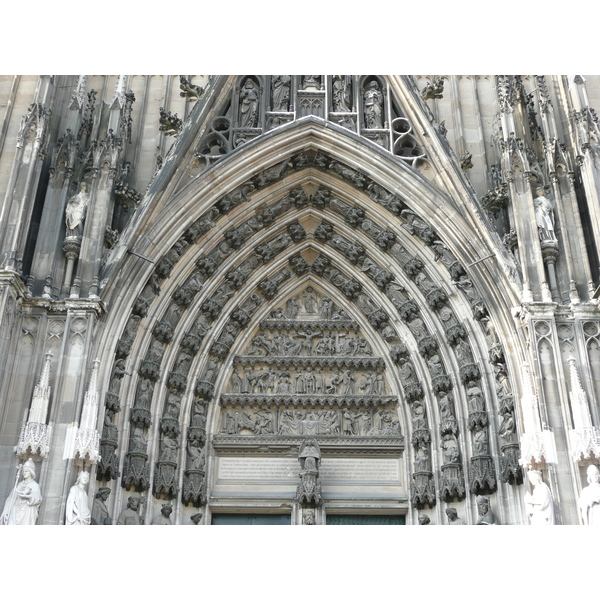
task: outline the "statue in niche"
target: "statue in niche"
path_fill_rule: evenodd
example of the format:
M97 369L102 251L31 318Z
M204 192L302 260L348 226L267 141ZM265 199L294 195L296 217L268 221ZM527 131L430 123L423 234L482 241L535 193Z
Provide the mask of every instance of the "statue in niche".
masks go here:
M30 457L19 469L17 476L17 482L20 474L22 474L23 479L15 485L5 502L0 519L0 525L35 525L38 517L39 509L42 499L41 490L39 485L35 480L36 473L34 461Z
M160 441L160 452L161 450L159 461L163 462L177 462L177 451L180 446L177 440L169 437L165 435L162 435Z
M411 332L417 340L419 340L424 337L428 336L427 329L426 331L425 325L422 319L418 317L414 317L410 322L408 326Z
M88 205L90 200L87 190L87 183L81 181L79 192L71 197L67 203L65 214L66 232L67 236L81 236L83 231L83 223L85 219Z
M496 387L497 393L499 398L511 397L512 393L508 376L505 366L501 363L494 364L494 369L497 383Z
M287 112L289 109L290 87L291 83L291 77L288 75L273 75L271 78L272 100L272 111L280 111Z
M67 498L65 518L65 525L90 525L91 521L91 513L88 504L88 496L85 488L89 482L89 472L85 471L81 471L78 475L76 483L71 488Z
M300 309L300 305L298 301L294 296L286 301L286 307L285 312L286 318L294 320L296 319Z
M154 387L152 383L149 379L141 379L138 388L134 406L138 408L149 410L153 393Z
M172 392L169 392L166 409L166 416L176 419L178 419L180 410L181 402L181 397L176 394Z
M252 128L257 126L258 120L258 110L259 92L257 84L249 77L245 82L243 87L240 92L239 123L240 127L245 128Z
M556 241L557 239L555 233L555 222L552 202L544 196L544 191L543 187L537 187L536 192L537 197L534 200L536 224L537 224L539 237L541 241Z
M504 438L509 438L516 432L516 428L514 412L511 401L507 402L502 402L499 413L502 417L502 421L499 428L498 434Z
M195 439L193 440L188 440L187 448L188 460L188 470L196 470L203 471L204 469L205 461L203 448L199 439ZM234 434L238 434L235 430ZM227 433L231 433L228 430Z
M439 356L436 354L426 361L429 368L432 377L440 376L444 374L443 367L440 360Z
M333 306L333 301L327 297L323 297L319 305L319 318L326 320L331 320L332 316Z
M379 129L383 128L383 97L378 82L373 79L368 85L364 93L364 102L363 106L365 123L366 129Z
M351 76L334 75L332 79L332 86L333 108L335 112L352 112L352 103Z
M314 314L316 311L317 301L317 297L312 287L308 286L302 294L302 301L304 309L307 314Z
M170 516L173 510L172 504L168 503L162 505L160 515L158 519L151 524L153 525L173 525Z
M413 365L406 357L402 357L399 362L400 363L399 370L399 374L403 385L416 381L416 377Z
M476 501L478 512L478 516L477 525L495 525L495 517L490 507L490 502L488 498L484 496L477 496Z
M587 469L587 478L588 486L584 487L580 495L578 504L582 514L583 525L600 525L600 473L596 465L590 465Z
M106 502L111 492L111 489L107 487L101 487L96 493L92 508L91 519L91 525L113 525L106 506Z
M445 511L448 518L448 525L465 525L464 521L459 517L456 509L451 507L445 509Z
M550 489L547 484L542 481L542 475L540 471L534 470L528 472L528 478L533 488L532 492L527 492L525 496L525 501L526 511L530 519L530 525L555 525L553 498Z
M472 358L471 351L469 344L463 340L461 337L456 344L455 349L458 359L461 364L466 364L472 362Z
M143 520L140 515L140 507L143 503L143 498L141 498L135 494L128 498L127 503L127 507L121 512L116 525L143 525Z
M481 389L478 385L476 381L471 380L467 385L467 389L466 393L468 402L469 412L471 413L478 412L482 412L485 410L484 406L484 400Z
M321 489L319 481L319 469L321 461L321 454L319 446L315 439L304 439L300 445L298 457L301 466L300 479L300 483L297 489L297 501L303 503L313 503L320 504L321 498Z

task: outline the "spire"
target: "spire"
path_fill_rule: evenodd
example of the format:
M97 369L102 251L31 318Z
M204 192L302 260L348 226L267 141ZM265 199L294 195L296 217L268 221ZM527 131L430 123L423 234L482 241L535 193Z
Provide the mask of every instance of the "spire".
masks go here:
M73 458L84 460L91 464L95 464L99 456L99 433L96 428L99 399L99 395L97 387L99 365L100 361L97 359L92 362L92 370L87 390L85 394L80 424L75 437L74 451Z
M53 356L52 352L46 352L43 367L39 382L34 388L33 397L28 422L45 423L47 415L47 411L49 403L51 388L49 384L51 365L51 361Z

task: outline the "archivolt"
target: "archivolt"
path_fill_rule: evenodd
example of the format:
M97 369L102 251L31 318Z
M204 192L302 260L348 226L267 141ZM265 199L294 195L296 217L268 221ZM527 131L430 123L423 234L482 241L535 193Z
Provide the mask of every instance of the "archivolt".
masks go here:
M506 360L488 319L490 311L476 291L474 281L489 280L491 274L479 266L468 280L465 270L448 244L465 239L467 225L451 207L438 205L431 219L440 222L440 213L452 214L454 221L443 225L450 242L440 240L437 231L421 216L434 199L429 199L422 208L414 205L424 194L412 178L408 196L400 197L370 177L321 152L309 151L288 157L242 183L209 208L205 199L187 215L178 228L178 241L157 262L153 272L130 257L124 259L124 270L135 277L131 285L139 290L143 272L147 282L137 299L117 297L108 284L107 295L115 299L119 323L107 324L107 330L126 330L117 344L116 361L111 370L107 407L110 393L127 399L135 410L147 381L158 382L150 415L130 412L141 430L153 420L156 446L160 415L167 418L171 397L181 398L187 388L187 403L176 407L177 434L189 426L190 404L197 406L217 395L234 350L245 341L242 337L224 350L218 349L230 318L249 334L271 300L282 298L308 276L300 257L310 249L321 256L312 261L310 276L324 278L324 289L340 289L362 326L385 336L379 347L393 372L393 361L402 365L395 380L399 394L413 404L426 400L429 424L436 422L430 397L446 398L452 388L460 397L455 414L467 414L474 436L495 421L466 407L466 392L457 383L478 386L486 350L483 333L464 309L470 304L476 319L485 324L490 349L497 352L491 363L505 366ZM491 459L477 471L477 454L474 449L471 478L472 492L493 491L496 485ZM413 481L413 502L434 504L432 462L429 469ZM136 375L128 385L122 384L126 360L130 356L141 360L135 396ZM210 356L220 356L224 370L211 389L201 383L209 381ZM116 456L103 455L98 476L116 478ZM412 440L415 449L431 445L432 431L413 431ZM263 257L249 275L236 278L234 270L258 255ZM442 497L462 497L460 482L450 485L441 477ZM149 486L150 474L137 468L129 483L143 489ZM211 335L201 340L197 312L213 321ZM291 274L271 292L267 283L287 268ZM444 428L443 414L438 420L441 436L458 433L458 424ZM360 294L366 294L377 308L370 311L359 303ZM495 405L490 385L483 385L488 407ZM163 485L157 490L171 496L176 486ZM184 355L194 356L180 372L178 365ZM481 243L468 241L471 252L483 249ZM279 243L280 249L269 258L269 244ZM248 304L253 304L255 314L242 315ZM307 239L300 229L303 222L311 235ZM111 350L106 339L101 342L105 354ZM203 249L200 257L185 245ZM227 255L223 242L237 250ZM445 272L432 262L437 260L448 268ZM198 385L192 385L194 373L200 373ZM159 298L157 293L168 279L168 285ZM344 287L344 278L359 285ZM128 319L124 309L128 304L133 313ZM463 289L464 298L450 290ZM505 480L518 479L514 471ZM202 493L191 499L201 502ZM152 316L140 325L149 311ZM151 366L159 362L158 372ZM433 432L434 443L440 440Z

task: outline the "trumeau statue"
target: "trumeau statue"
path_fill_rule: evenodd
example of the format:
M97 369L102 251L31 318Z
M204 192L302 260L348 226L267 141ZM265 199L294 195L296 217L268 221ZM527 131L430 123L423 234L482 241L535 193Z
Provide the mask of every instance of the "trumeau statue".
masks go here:
M383 113L383 97L378 84L376 81L371 81L368 85L364 93L364 116L366 128L371 129L379 129L383 128L383 121L382 117Z
M111 489L107 487L101 487L96 494L95 497L92 509L91 520L91 525L112 525L112 521L109 515L108 510L105 504L111 492Z
M527 492L525 496L525 504L528 516L529 516L531 525L555 525L553 498L549 487L542 480L542 475L540 471L532 470L528 472L528 478L533 487L532 493Z
M89 473L86 471L81 471L77 478L76 484L71 487L67 500L65 519L65 525L91 525L91 513L88 504L88 496L86 491L86 487L89 482Z
M89 195L87 192L87 184L83 181L80 186L79 192L71 197L68 202L65 211L65 221L68 236L80 236L82 233L82 225L86 215L87 207L89 203Z
M35 525L37 520L40 505L42 501L42 497L39 484L35 480L35 466L32 459L28 459L22 467L22 471L23 479L15 485L5 502L3 510L0 518L0 525Z
M584 525L600 525L600 473L596 465L590 465L587 470L587 480L589 485L583 488L579 500L579 507L581 511Z
M300 480L297 490L297 500L301 503L311 503L320 504L321 498L321 489L319 479L319 470L321 459L321 454L319 446L315 439L306 439L302 441L299 450L298 459L301 465Z

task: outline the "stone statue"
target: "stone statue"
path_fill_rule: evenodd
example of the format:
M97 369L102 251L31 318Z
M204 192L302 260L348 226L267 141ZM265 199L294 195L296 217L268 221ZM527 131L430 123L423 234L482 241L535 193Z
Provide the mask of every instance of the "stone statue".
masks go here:
M291 77L287 75L273 75L271 79L272 97L272 111L282 111L287 112L289 109L289 103L290 91Z
M448 520L448 525L465 525L464 521L458 517L457 509L450 507L445 510Z
M24 464L20 470L23 476L22 480L18 483L19 473L17 475L17 482L5 502L0 519L0 525L35 525L37 520L40 505L42 501L42 497L39 484L35 480L35 465L31 457Z
M243 87L240 92L239 123L240 127L256 127L258 120L258 89L256 83L249 77L245 82Z
M378 84L376 81L371 81L366 88L364 95L364 113L365 125L367 129L379 129L383 128L383 97Z
M334 75L332 81L333 110L337 112L352 112L351 78L350 76Z
M533 491L525 494L525 504L528 516L529 516L531 525L555 525L553 499L549 486L542 481L542 475L540 471L532 470L528 472L528 478L533 487Z
M87 183L82 182L78 193L72 196L67 203L65 211L65 220L67 232L67 236L80 236L82 233L82 225L85 218L87 209L89 202L89 195L87 192Z
M312 287L308 286L302 295L302 302L306 313L311 314L315 313L316 309L317 298L315 293Z
M319 505L321 501L321 488L319 480L319 470L321 459L321 454L319 446L315 439L304 439L300 445L298 457L301 466L300 479L297 489L297 500L301 503L314 503Z
M172 520L171 522L170 516L173 510L172 504L167 503L162 505L161 510L161 514L159 518L152 524L155 525L173 525Z
M71 487L67 500L66 506L65 525L91 525L91 513L88 504L88 496L85 488L89 482L89 473L86 471L81 471L77 478L76 484Z
M92 509L91 520L91 525L112 525L112 521L109 515L108 510L105 504L111 492L111 489L107 487L101 487L96 494L95 497Z
M553 207L551 201L544 196L544 191L542 187L538 187L536 190L537 197L534 199L535 215L539 236L541 241L549 240L553 241L557 240L554 229L554 220Z
M432 522L431 521L428 515L421 515L418 517L418 521L419 525L428 525Z
M315 525L316 523L315 517L315 513L314 509L309 508L305 508L303 512L303 525Z
M489 506L489 499L484 496L477 496L476 501L479 515L477 525L495 525L495 517Z
M127 508L122 511L117 521L117 525L139 525L143 524L143 521L139 514L139 510L142 500L139 496L134 494L127 499Z
M600 473L596 465L590 465L587 470L587 480L589 485L583 488L579 500L579 507L582 513L582 517L584 525L600 525Z

